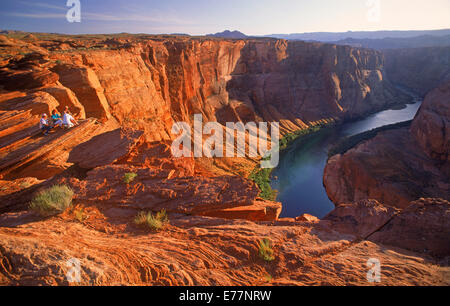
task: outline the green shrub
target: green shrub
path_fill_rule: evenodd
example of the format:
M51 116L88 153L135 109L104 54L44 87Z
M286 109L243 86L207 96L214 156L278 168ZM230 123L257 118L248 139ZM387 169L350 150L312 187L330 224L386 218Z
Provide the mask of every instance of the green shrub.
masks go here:
M74 215L75 219L79 221L81 223L85 221L88 217L84 209L85 208L79 208L74 211Z
M266 200L275 201L278 195L278 191L271 188L271 175L274 169L261 169L259 165L257 165L248 178L253 181L257 184L261 191L259 195L262 198ZM328 123L321 123L311 127L291 133L287 134L280 140L279 145L279 151L281 152L285 150L293 143L297 141L307 141L310 137L314 137L315 134L323 129L323 128L328 127L335 125L335 121L332 121ZM269 156L266 160L270 160Z
M154 216L151 212L145 213L147 212L140 212L135 218L134 223L139 226L145 227L153 231L159 231L163 229L169 222L168 216L166 211L164 209L159 212L157 212Z
M135 173L126 173L123 178L123 182L127 184L131 183L138 175Z
M299 138L307 136L315 133L319 131L323 128L334 124L334 122L330 122L332 123L323 123L315 125L305 129L296 131L285 135L280 141L280 151L282 151L286 149L295 141Z
M259 257L268 262L275 260L274 253L274 249L273 251L272 246L270 240L266 238L265 238L259 241L259 249L258 254L259 252Z
M261 198L272 201L275 201L277 197L278 192L277 190L273 190L270 184L271 180L270 177L273 170L268 168L262 169L258 166L253 171L249 177L249 179L255 182L260 189L261 191L259 195Z
M166 224L170 221L169 220L167 213L165 209L163 209L159 212L157 212L156 217L155 215L156 219L160 220L165 224Z
M266 273L264 276L264 278L267 283L271 283L273 279L273 278L270 274Z
M28 182L27 181L20 183L20 187L24 189L25 189L31 186L32 185Z
M64 185L55 185L48 189L42 191L37 194L32 200L30 205L30 209L38 213L42 216L49 216L58 214L63 212L72 205L72 200L74 192L68 187Z

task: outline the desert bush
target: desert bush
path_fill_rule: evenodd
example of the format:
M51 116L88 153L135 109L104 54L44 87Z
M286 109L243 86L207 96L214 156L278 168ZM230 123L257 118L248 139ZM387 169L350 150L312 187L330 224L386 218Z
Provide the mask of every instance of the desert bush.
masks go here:
M271 283L273 279L273 278L270 274L266 273L264 277L264 278L267 283Z
M277 197L278 191L273 189L272 188L270 184L271 180L271 174L273 170L274 169L267 169L269 168L262 169L257 166L253 171L249 177L249 179L255 182L260 189L261 191L259 195L261 198L272 201L275 201Z
M147 228L153 231L159 231L163 229L169 222L168 216L166 211L164 209L159 212L158 212L154 215L150 212L140 212L136 217L134 221L135 224L139 226Z
M137 176L137 174L135 173L126 173L123 178L123 182L127 184L131 183Z
M20 188L26 189L27 188L31 186L30 182L25 181L21 183L20 184Z
M275 201L278 195L278 191L271 188L271 176L274 169L264 168L266 169L261 169L259 165L257 165L248 178L253 181L257 184L261 191L258 196L266 200ZM297 131L287 134L280 140L279 147L279 151L281 152L285 150L291 146L294 142L301 141L307 141L310 137L314 137L318 132L325 128L334 126L336 122L332 121L328 123L321 123L302 130ZM266 160L270 160L270 156L264 159Z
M48 216L58 214L63 212L72 205L73 192L70 188L65 185L55 185L51 187L38 193L32 200L30 205L30 209L38 213L43 216Z
M268 262L275 260L274 254L274 250L272 249L272 245L269 239L265 238L259 241L259 249L258 251L259 257Z
M84 209L84 208L80 207L82 208L75 209L73 213L76 220L77 220L81 223L87 220L88 216Z

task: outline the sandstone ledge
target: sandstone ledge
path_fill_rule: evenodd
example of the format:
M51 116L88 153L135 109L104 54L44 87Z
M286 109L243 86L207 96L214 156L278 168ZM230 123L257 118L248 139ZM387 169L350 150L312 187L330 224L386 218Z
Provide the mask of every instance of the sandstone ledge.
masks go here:
M44 220L25 212L0 214L0 285L70 285L65 277L67 270L66 261L72 258L80 259L82 285L371 285L366 280L368 258L378 258L381 263L382 285L449 285L448 250L448 214L450 202L428 199L416 204L398 215L391 217L389 210L383 209L379 203L358 203L334 215L347 220L360 220L350 226L358 233L374 232L367 240L344 230L341 220L333 218L316 223L256 222L169 214L170 226L161 233L149 233L138 228L132 222L134 211L118 210L100 203L83 206L87 219L81 222L77 221L72 212ZM263 238L269 238L274 245L276 260L268 265L257 256L257 242ZM369 213L362 219L361 210L367 205L371 205L377 213ZM447 258L436 259L430 250L441 251ZM378 228L386 216L391 219L387 224ZM430 235L424 232L433 223ZM267 281L267 275L271 275L272 281Z

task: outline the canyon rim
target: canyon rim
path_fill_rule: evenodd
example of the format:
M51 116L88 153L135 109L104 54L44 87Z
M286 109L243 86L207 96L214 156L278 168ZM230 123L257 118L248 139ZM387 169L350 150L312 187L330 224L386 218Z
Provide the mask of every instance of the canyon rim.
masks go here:
M60 34L6 30L0 32L0 286L135 285L162 286L446 286L450 285L450 45L443 34L435 39L418 36L377 40L367 37L325 42L245 35L237 31L198 36L183 34ZM321 131L337 129L385 110L399 110L415 102L414 97L424 100L413 120L389 125L333 141L334 147L320 148L330 154L323 172L323 187L335 207L322 219L310 214L280 218L284 206L270 186L271 174L286 150L295 146L308 149ZM81 5L81 20L69 23L81 27L97 15L83 13ZM41 129L54 113L55 128ZM392 44L390 48L366 49L366 43L374 46Z

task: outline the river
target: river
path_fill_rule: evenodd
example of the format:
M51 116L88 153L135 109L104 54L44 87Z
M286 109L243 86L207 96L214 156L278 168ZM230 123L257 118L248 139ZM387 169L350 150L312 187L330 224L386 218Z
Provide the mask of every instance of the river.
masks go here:
M362 120L349 123L337 127L325 128L306 140L299 139L295 142L286 150L281 153L279 166L272 173L272 180L271 184L272 188L279 191L277 201L282 202L283 206L281 217L296 217L306 213L322 218L334 209L334 205L329 199L323 185L323 175L328 156L329 149L343 137L354 135L383 126L413 119L421 104L421 100L415 96L413 104L408 104L406 108L398 110L386 110L372 115Z

